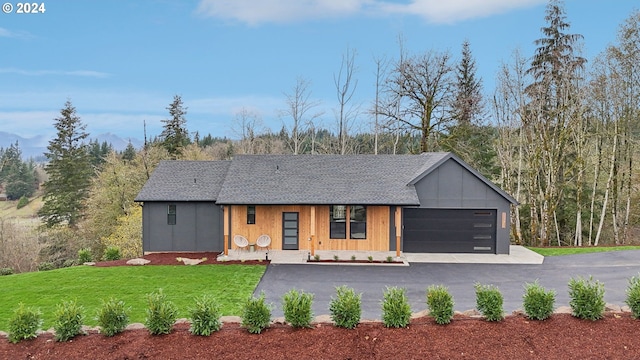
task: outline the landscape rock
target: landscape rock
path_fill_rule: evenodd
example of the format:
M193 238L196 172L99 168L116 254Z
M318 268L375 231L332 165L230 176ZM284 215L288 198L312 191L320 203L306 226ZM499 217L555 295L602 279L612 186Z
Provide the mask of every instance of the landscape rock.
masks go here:
M130 323L126 328L126 330L134 330L145 329L145 325L141 323Z
M151 262L149 260L141 258L134 258L136 259L131 259L126 262L127 265L145 265Z
M561 306L557 308L556 308L554 313L559 314L572 314L572 310L571 307L567 306Z
M220 321L223 323L241 323L241 318L238 316L221 316Z

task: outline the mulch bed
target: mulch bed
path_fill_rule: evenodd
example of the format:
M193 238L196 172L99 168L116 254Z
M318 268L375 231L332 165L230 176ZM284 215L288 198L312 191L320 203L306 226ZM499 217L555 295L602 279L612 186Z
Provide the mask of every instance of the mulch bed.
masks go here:
M194 259L206 258L207 260L199 264L200 265L212 264L225 265L239 264L248 265L266 265L270 263L270 261L264 260L260 261L256 260L239 260L217 261L217 258L220 252L176 252L172 253L154 253L145 255L141 257L151 262L144 266L153 265L184 265L184 263L175 259L179 257ZM96 262L95 267L127 266L141 266L139 265L127 265L126 263L129 259L121 259L123 260Z

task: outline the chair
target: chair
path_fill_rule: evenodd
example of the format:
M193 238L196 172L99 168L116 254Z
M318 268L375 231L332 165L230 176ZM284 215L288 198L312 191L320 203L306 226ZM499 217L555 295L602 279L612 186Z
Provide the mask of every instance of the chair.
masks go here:
M268 234L267 236L266 234L258 237L258 238L256 241L256 246L261 249L267 249L268 252L269 248L269 247L271 243L271 239Z
M238 252L242 250L248 250L249 244L248 240L243 236L241 235L235 235L233 239L233 241L235 245Z

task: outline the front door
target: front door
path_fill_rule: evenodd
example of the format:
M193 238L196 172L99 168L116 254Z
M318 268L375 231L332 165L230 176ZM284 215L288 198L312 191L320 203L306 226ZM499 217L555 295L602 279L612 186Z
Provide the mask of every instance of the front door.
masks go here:
M283 241L282 250L298 250L299 246L299 235L298 237L299 229L298 212L283 212Z

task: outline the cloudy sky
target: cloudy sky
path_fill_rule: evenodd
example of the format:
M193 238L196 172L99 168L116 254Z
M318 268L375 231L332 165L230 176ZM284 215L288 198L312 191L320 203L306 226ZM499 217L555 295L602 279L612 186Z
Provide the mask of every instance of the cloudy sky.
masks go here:
M202 0L198 1L142 0L83 1L53 0L43 2L45 13L17 14L17 2L9 2L13 7L10 13L0 12L0 131L15 133L24 137L54 134L53 120L67 99L71 100L92 135L108 132L124 137L143 138L143 122L147 122L147 133L152 136L161 133L161 119L168 117L166 108L176 94L181 95L188 109L187 124L191 132L233 137L235 115L243 108L260 116L264 125L278 131L286 119L282 115L286 97L300 77L308 80L312 98L324 112L317 125L331 127L334 122L333 110L336 106L334 75L339 71L342 55L349 49L356 51L357 85L355 99L365 110L374 98L375 59L395 59L399 53L398 38L403 37L405 50L412 55L432 51L449 51L458 59L462 42L468 38L487 94L493 93L495 75L502 62L508 62L514 49L519 49L527 57L534 53L533 41L541 36L546 0ZM639 5L632 0L566 0L565 6L572 32L584 35L584 55L590 59L615 41L618 27ZM361 118L364 124L368 116L363 114Z

